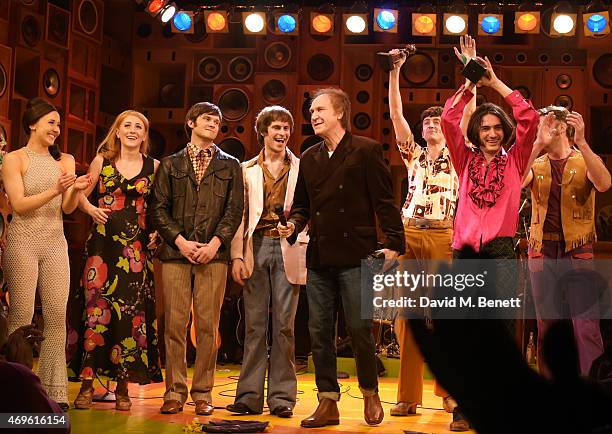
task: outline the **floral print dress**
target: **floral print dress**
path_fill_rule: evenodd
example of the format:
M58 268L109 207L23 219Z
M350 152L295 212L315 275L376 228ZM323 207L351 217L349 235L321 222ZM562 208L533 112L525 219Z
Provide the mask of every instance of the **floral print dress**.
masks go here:
M78 294L74 295L71 305L81 306L80 315L69 315L67 342L68 374L71 379L90 379L97 376L114 380L125 380L141 384L162 381L159 359L152 262L146 247L149 233L146 226L147 200L151 192L154 178L154 159L143 155L143 166L141 172L131 179L126 179L110 161L104 160L95 197L98 207L112 210L106 223L102 225L94 223L86 244L85 261Z

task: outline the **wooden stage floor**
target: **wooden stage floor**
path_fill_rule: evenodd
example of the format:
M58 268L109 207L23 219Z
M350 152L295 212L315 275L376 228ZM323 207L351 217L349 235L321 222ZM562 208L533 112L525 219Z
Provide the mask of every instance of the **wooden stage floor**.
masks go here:
M261 415L234 416L225 409L226 405L232 403L235 394L236 380L240 367L235 365L218 365L213 396L213 403L216 407L213 417L223 419L244 418L269 421L272 426L271 432L282 434L303 434L315 432L328 431L335 434L344 432L349 433L359 432L384 434L391 433L399 434L404 430L427 433L450 433L448 426L453 416L443 411L441 399L433 394L433 381L425 379L423 406L418 408L416 415L405 417L390 417L389 410L396 398L396 378L380 378L379 390L385 413L385 418L382 424L376 427L370 427L363 421L363 406L356 378L341 380L342 395L339 405L341 420L338 426L313 429L300 428L300 420L311 414L316 407L316 393L313 373L298 374L298 399L293 418L283 419L271 415L266 411ZM101 434L146 433L182 433L184 427L196 417L193 404L188 402L183 412L177 415L161 415L159 411L164 390L163 383L144 386L130 385L130 394L133 403L131 412L119 412L114 409L114 403L94 403L92 410L78 410L71 408L69 414L73 427L72 432L76 434L97 432ZM69 395L71 405L80 387L80 383L69 383ZM97 392L102 390L96 381ZM206 417L197 417L202 421L207 421ZM189 379L193 372L189 369Z

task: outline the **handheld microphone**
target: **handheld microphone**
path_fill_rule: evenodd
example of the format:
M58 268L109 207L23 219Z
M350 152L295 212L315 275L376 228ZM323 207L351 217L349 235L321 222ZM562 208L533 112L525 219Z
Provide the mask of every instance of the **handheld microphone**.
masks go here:
M393 68L393 66L398 57L398 54L391 54L387 52L376 52L381 68L386 72L390 72ZM400 48L399 51L404 54L408 57L416 52L416 47L412 44L408 44L404 48Z
M273 208L274 213L278 216L280 222L283 226L287 227L287 222L286 217L284 213L284 209L282 204L275 204Z

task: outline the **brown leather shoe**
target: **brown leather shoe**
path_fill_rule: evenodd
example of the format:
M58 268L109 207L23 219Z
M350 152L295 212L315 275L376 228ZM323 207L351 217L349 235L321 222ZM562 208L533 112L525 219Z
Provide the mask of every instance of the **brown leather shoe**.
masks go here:
M457 406L453 411L453 420L450 424L449 429L454 432L462 432L470 430L471 427L469 422L461 412Z
M393 406L390 411L390 416L405 416L417 414L416 413L417 402L399 402Z
M364 396L364 419L368 425L377 425L381 423L384 417L384 411L382 407L378 393L373 394L375 395L369 396Z
M131 408L132 404L130 399L128 395L124 395L116 393L115 392L116 402L116 410L123 411L129 411Z
M182 411L183 409L183 405L180 401L176 400L167 400L166 402L165 400L159 411L163 414L176 414Z
M307 418L301 421L301 427L310 428L322 427L328 425L339 425L339 414L337 404L337 402L328 398L324 398L320 400L317 408L313 414Z
M208 416L213 414L214 408L212 404L205 400L199 400L195 401L195 411L196 415L201 415Z
M87 409L91 408L92 404L92 400L94 391L93 387L85 388L85 390L82 386L74 402L74 407L77 409Z

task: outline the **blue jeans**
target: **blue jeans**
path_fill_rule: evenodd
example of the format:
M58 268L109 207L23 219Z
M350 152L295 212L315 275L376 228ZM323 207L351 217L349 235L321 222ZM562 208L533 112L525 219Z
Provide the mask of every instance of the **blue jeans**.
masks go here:
M308 269L306 288L309 306L309 327L316 382L319 400L325 398L339 400L340 390L337 378L335 331L339 298L341 299L355 360L360 389L365 396L371 395L377 392L378 386L374 339L371 331L372 323L371 319L361 319L361 267L334 268Z

